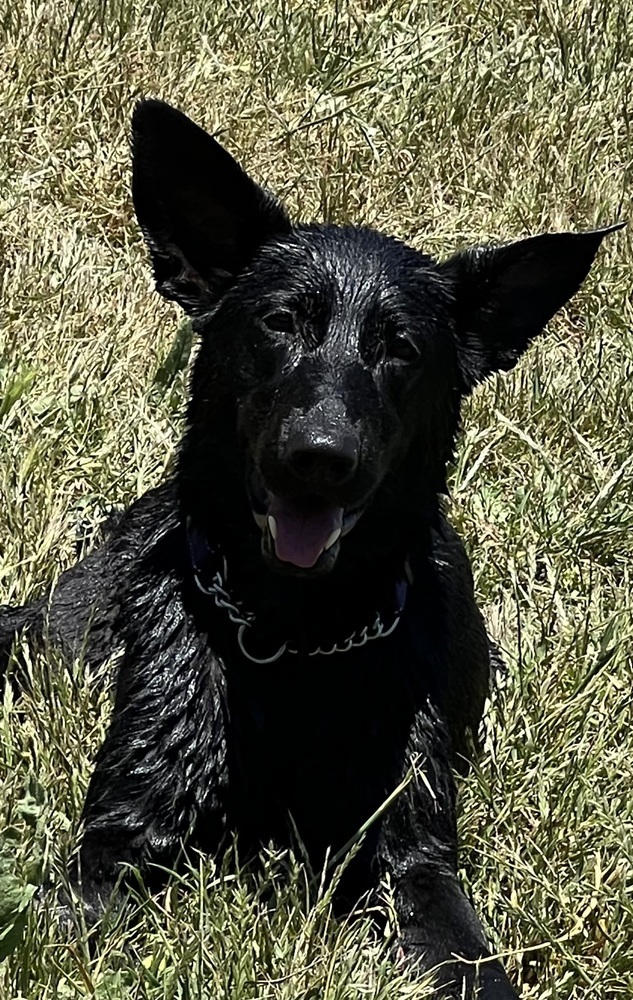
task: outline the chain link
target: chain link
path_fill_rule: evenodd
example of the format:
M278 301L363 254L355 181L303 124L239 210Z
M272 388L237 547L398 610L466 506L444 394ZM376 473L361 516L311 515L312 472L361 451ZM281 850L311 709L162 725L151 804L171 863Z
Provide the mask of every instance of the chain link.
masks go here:
M297 655L300 651L286 643L282 644L272 656L265 658L260 658L253 655L245 648L244 639L247 630L255 624L255 614L241 609L239 604L232 601L221 573L217 571L208 586L203 585L197 573L193 572L196 585L202 593L213 598L217 607L227 613L230 621L239 626L237 638L239 647L244 656L252 662L263 665L275 662L285 654ZM396 613L393 623L387 629L378 612L370 631L367 626L355 631L341 644L335 643L327 650L319 646L307 653L309 657L321 655L326 656L347 652L354 648L359 648L374 640L387 637L393 633L400 620L401 610ZM226 561L224 567L226 576Z

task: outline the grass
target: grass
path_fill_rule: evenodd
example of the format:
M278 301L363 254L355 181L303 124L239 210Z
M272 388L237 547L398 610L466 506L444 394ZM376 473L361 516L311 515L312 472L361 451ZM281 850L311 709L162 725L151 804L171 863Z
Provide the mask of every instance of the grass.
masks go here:
M59 0L0 1L0 188L2 295L0 342L0 602L26 600L75 559L76 537L112 506L128 503L165 475L178 435L186 375L171 354L182 317L155 297L129 198L128 116L139 95L163 96L215 131L256 177L285 198L296 217L371 223L441 256L474 242L609 223L630 214L633 26L625 0L500 0L445 3L260 0ZM467 406L466 427L452 482L452 516L470 544L479 599L509 664L485 719L485 749L477 770L462 786L462 874L523 998L602 1000L633 995L633 782L631 713L633 531L631 235L611 237L582 291L513 374L490 381ZM32 663L33 692L15 701L7 690L0 716L0 995L4 998L179 998L285 1000L421 997L371 933L367 919L337 926L325 898L308 911L303 867L289 856L268 853L261 876L192 857L188 874L155 901L139 893L140 921L115 919L92 954L83 935L67 941L32 893L46 873L60 870L72 843L93 754L107 727L108 701L91 688L78 664L70 678L49 654Z

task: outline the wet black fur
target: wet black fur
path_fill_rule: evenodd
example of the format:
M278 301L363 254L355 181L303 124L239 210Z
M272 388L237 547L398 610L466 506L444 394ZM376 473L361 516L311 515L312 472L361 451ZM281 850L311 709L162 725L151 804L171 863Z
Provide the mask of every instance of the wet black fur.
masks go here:
M480 723L494 659L474 597L468 557L439 504L458 429L460 400L493 370L508 369L583 280L605 232L546 235L505 247L471 250L441 264L388 237L363 228L292 225L282 207L247 177L221 147L179 113L155 101L139 105L134 118L134 195L137 215L150 249L158 289L192 314L201 341L192 376L187 425L174 479L145 495L113 524L101 546L61 577L51 594L21 609L0 608L0 656L6 662L14 635L27 627L35 637L45 631L71 655L82 648L94 665L123 648L111 727L96 762L84 810L82 843L72 872L92 917L97 916L123 862L173 864L183 839L216 853L228 831L237 831L245 853L272 838L283 845L295 825L315 868L344 845L417 763L418 771L384 817L373 824L341 887L342 905L350 905L388 874L394 886L403 948L424 970L437 965L445 994L458 997L478 983L487 999L516 997L498 961L470 964L489 954L485 935L458 881L453 765L463 767ZM363 512L355 527L309 571L277 561L270 535L255 524L252 511L272 493L310 504L310 496ZM263 666L249 661L238 648L236 627L194 583L191 540L204 540L194 561L209 580L218 562L206 546L219 546L228 564L228 588L256 617L247 648L263 658L288 641L300 651ZM372 623L378 609L387 617L407 560L414 574L401 621L391 636L342 654L308 656L313 646L327 647Z

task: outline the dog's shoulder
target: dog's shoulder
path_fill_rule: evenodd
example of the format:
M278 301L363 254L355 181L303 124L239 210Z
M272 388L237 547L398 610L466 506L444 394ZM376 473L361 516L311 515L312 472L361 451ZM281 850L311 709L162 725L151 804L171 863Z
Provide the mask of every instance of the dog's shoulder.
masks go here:
M47 592L21 607L0 607L0 660L7 660L14 637L24 632L37 644L45 640L61 650L70 659L82 657L93 667L97 667L111 656L120 645L119 622L126 594L133 580L140 579L139 568L159 543L177 524L175 492L172 483L167 483L147 492L125 510L113 513L93 534L94 547L81 559L60 575Z

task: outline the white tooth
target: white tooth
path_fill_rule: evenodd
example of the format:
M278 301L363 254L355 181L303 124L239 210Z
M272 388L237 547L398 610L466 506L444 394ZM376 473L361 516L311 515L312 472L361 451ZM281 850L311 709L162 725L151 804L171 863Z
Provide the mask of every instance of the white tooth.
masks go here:
M257 513L254 511L252 511L254 519L258 527L261 529L265 528L267 521L266 515Z
M275 519L272 515L268 515L268 526L273 540L275 540L277 536L277 527Z
M341 535L341 528L339 527L334 530L328 538L324 547L326 551L333 546Z

